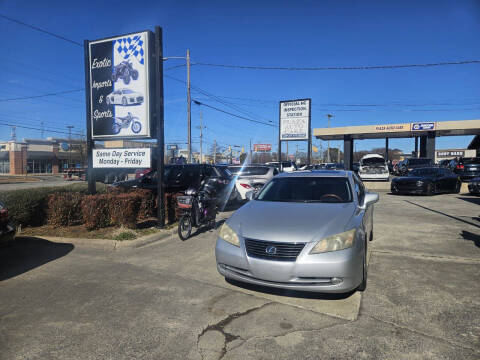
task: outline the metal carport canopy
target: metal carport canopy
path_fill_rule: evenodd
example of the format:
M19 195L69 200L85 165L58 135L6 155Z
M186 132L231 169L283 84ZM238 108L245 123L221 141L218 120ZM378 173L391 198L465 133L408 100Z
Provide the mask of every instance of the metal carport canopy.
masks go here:
M407 123L352 126L329 128L319 128L313 129L313 136L318 139L327 140L344 140L346 135L353 139L367 139L390 138L405 138L421 136L425 136L429 132L434 131L436 136L480 135L480 120L477 119L473 120L461 120L449 121L427 122L429 121ZM427 124L431 127L420 130L413 130L414 126L419 124Z

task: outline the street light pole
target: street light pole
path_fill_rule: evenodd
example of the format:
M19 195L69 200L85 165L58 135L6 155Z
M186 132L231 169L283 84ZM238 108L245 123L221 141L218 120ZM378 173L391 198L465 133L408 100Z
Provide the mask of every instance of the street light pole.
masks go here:
M331 160L330 159L330 142L328 139L327 144L327 162L328 164ZM327 126L329 129L330 125L330 119L335 116L331 114L328 114L326 115L328 120L327 121Z
M199 129L200 129L200 163L203 163L203 129L207 127L204 127L203 124L203 116L202 109L200 109L200 126L195 127Z
M190 163L192 162L191 143L191 92L190 87L191 89L190 78L190 52L188 48L187 51L186 55L187 71L187 112L188 134L188 162Z
M67 127L69 131L69 162L68 167L70 167L71 163L71 129L75 127L72 125L68 125Z

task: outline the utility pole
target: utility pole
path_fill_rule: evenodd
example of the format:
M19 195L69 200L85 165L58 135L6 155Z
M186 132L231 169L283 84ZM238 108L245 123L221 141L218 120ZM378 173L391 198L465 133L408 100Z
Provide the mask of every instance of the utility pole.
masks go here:
M214 140L214 150L213 159L213 163L216 164L216 160L217 146L216 140Z
M337 163L340 163L340 143L338 146L337 159Z
M288 161L289 159L289 148L288 144L289 144L287 140L286 143L286 159L284 160Z
M250 164L252 164L252 139L250 138L249 152L250 160Z
M295 160L299 159L298 158L298 144L297 142L296 147Z
M187 112L188 134L188 162L190 163L192 162L191 143L191 94L190 87L191 89L190 80L190 52L188 48L187 51L186 55L187 69Z
M75 127L72 125L68 125L67 127L69 131L69 135L67 136L69 136L68 140L69 146L69 163L68 167L70 167L71 161L71 129Z
M45 138L44 137L44 123L45 122L41 121L41 139Z
M202 109L200 109L200 126L195 127L199 129L200 129L200 163L203 163L203 129L207 127L204 127L203 124L203 116Z
M328 139L327 144L327 162L329 163L331 161L330 158L330 142ZM328 120L327 121L327 126L329 129L330 125L330 119L335 116L331 114L328 114L326 115Z
M16 126L11 126L11 140L15 142L17 141L16 132Z

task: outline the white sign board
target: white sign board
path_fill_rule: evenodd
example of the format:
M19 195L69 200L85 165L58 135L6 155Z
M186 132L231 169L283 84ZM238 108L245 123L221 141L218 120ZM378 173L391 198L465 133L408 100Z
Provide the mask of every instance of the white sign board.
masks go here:
M93 168L151 168L151 148L130 148L128 149L93 149Z
M150 122L149 85L149 32L140 32L112 38L89 42L89 54L90 90L91 114L92 139L108 138L147 138L151 136Z
M311 99L300 99L302 100L282 101L280 103L280 141L293 140L309 140L310 118L310 113Z

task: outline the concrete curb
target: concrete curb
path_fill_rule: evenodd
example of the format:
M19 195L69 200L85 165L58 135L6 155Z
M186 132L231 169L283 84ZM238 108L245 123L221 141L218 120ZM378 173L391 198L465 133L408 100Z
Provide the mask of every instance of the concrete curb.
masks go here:
M124 240L124 241L105 239L72 238L48 236L27 236L19 235L15 238L38 238L57 243L70 243L76 246L108 250L133 249L142 247L165 239L173 235L174 231L172 230L165 230L158 233L148 235L132 240Z

